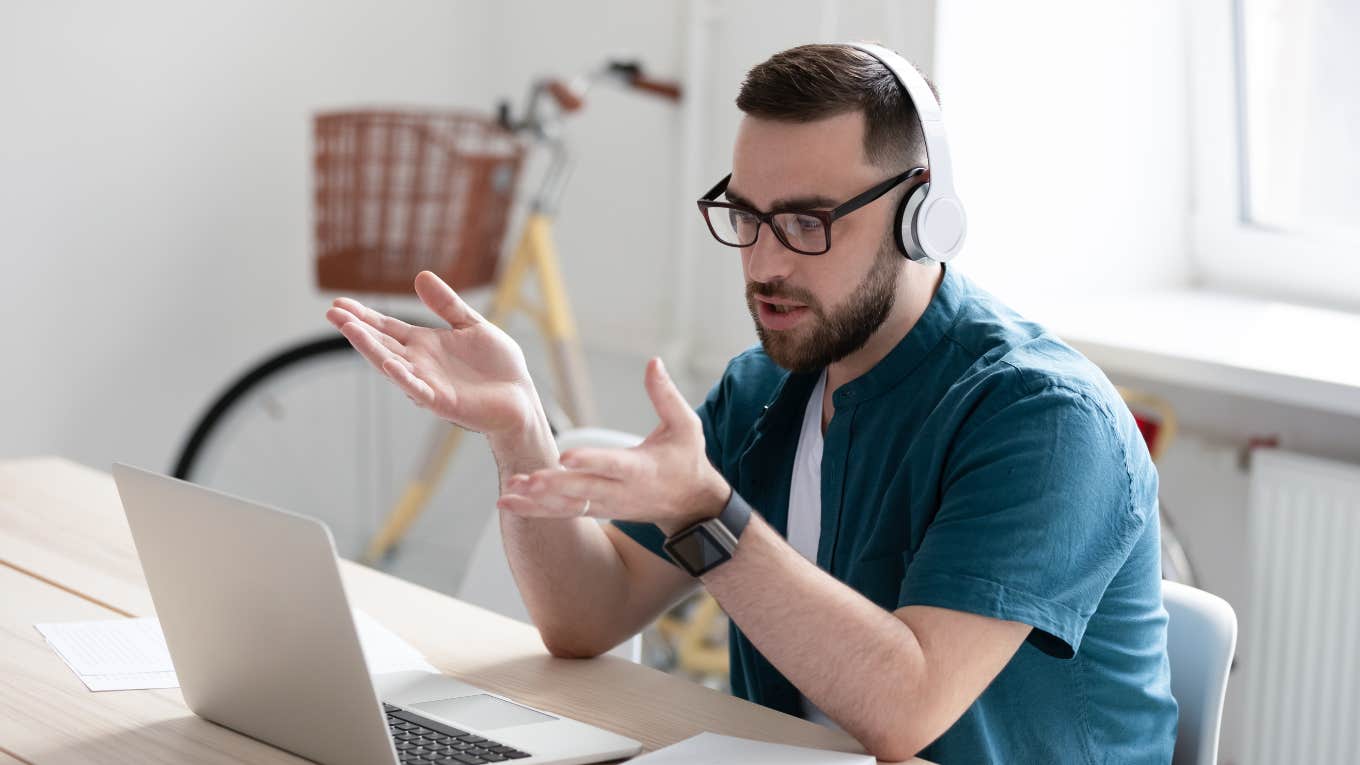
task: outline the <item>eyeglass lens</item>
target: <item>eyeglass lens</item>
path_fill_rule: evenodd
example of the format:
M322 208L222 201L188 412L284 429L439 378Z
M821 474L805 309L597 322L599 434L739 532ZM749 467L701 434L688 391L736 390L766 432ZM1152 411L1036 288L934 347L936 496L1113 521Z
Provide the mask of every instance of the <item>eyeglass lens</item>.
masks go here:
M822 221L817 217L795 213L777 213L771 217L771 226L780 240L793 249L806 252L821 252L827 250L826 234ZM734 246L748 246L756 242L760 219L750 212L731 208L714 208L709 210L709 219L718 238L725 243Z

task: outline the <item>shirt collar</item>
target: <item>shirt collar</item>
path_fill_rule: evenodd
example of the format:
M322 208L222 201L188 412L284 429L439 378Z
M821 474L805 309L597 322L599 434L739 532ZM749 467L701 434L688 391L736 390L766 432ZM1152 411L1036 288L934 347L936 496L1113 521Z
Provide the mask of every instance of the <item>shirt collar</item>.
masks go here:
M878 396L892 389L916 369L945 336L956 320L965 297L966 287L963 277L945 264L941 264L943 275L936 291L925 311L901 341L882 359L866 373L840 386L833 395L833 402L838 408Z

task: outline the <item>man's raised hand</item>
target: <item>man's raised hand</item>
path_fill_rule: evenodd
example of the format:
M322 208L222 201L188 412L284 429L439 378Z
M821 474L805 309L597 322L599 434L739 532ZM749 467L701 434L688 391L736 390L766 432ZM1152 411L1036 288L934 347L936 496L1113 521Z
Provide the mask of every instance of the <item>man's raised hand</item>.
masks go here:
M577 447L561 454L560 464L566 470L550 468L512 476L497 504L500 509L525 517L570 518L589 510L590 516L652 522L669 535L698 521L718 515L732 492L722 475L707 460L702 423L672 381L658 357L648 362L644 383L660 423L639 446L623 449Z
M521 349L504 331L484 319L435 274L424 270L415 278L415 291L425 305L449 325L448 329L414 326L383 314L347 297L337 298L325 316L348 339L353 347L418 405L461 427L495 436L520 428L541 410Z

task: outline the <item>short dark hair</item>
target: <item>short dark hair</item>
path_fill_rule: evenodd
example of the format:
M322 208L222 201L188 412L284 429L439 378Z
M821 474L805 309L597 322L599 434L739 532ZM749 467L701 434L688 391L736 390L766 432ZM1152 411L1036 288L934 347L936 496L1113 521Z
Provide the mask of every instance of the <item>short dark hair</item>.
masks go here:
M853 111L863 111L866 124L863 146L866 158L872 163L893 170L904 170L912 166L926 164L923 134L915 108L892 72L877 59L851 46L836 44L802 45L777 53L748 72L736 100L737 107L746 115L780 121L809 122ZM928 78L927 83L938 100L938 91Z

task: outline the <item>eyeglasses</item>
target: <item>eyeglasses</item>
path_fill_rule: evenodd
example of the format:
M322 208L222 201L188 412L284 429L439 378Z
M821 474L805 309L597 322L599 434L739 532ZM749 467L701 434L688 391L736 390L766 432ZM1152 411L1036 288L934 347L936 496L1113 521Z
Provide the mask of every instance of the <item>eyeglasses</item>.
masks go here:
M785 210L763 213L746 206L714 200L725 191L731 178L730 173L700 199L697 204L713 236L722 244L734 247L747 247L755 244L762 223L768 225L778 240L787 248L803 255L821 255L831 248L831 226L832 222L878 199L903 182L912 178L919 178L915 186L929 181L929 173L925 168L916 167L884 181L830 210Z

